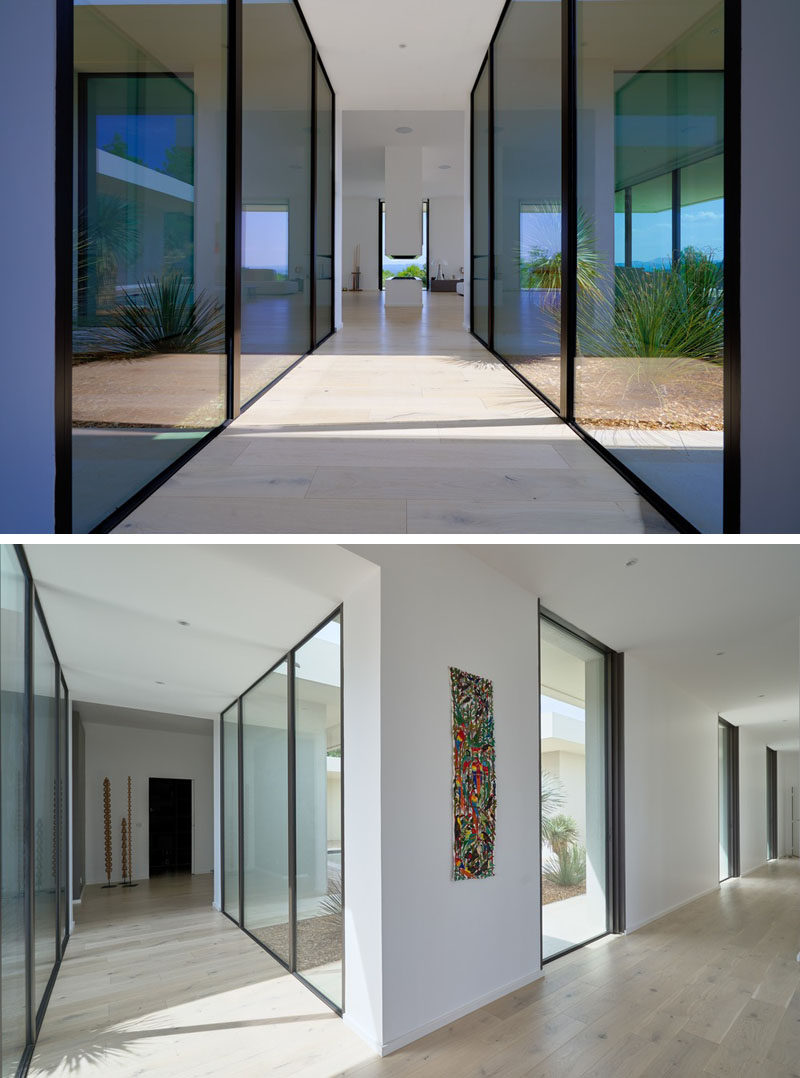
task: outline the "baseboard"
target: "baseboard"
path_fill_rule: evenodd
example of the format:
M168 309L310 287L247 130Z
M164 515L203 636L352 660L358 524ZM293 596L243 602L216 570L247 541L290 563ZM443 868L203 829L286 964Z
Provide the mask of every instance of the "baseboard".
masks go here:
M400 1036L384 1043L376 1048L380 1055L388 1055L413 1042L517 990L535 982L545 976L542 969L504 985Z
M349 1014L345 1011L342 1016L342 1022L358 1036L375 1054L379 1056L383 1054L380 1043L372 1036L365 1031L360 1025L351 1018Z
M751 874L768 865L769 861L765 859L765 860L741 873L741 877L747 876Z
M625 933L626 935L638 930L653 922L678 910L704 897L717 891L719 887L719 882L717 884L687 899L681 901L648 918L627 926Z

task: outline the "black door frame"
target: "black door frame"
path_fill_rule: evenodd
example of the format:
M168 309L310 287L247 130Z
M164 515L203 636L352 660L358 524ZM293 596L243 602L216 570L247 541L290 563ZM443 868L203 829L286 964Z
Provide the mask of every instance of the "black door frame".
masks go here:
M732 878L738 877L741 873L740 850L740 814L739 791L739 728L719 716L718 721L718 730L728 741L727 767L723 778L724 786L720 793L720 799L723 794L727 801L728 813L728 856L729 876L720 879L720 883Z
M779 858L778 831L778 798L777 765L778 759L777 750L766 746L766 786L767 808L767 860L773 860Z
M606 866L606 903L607 911L606 928L604 932L565 949L547 958L543 958L543 911L540 868L539 939L542 967L606 935L624 933L626 924L625 852L624 757L624 653L617 652L540 604L537 631L537 651L539 667L539 685L537 694L538 756L539 773L541 777L541 624L545 621L591 646L605 657L605 740Z

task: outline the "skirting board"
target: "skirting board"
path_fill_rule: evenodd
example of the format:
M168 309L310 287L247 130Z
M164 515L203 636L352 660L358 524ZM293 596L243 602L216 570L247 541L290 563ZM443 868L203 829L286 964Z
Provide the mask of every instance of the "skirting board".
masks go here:
M632 925L627 926L625 932L626 935L638 930L653 922L674 912L704 897L717 891L720 886L718 882L717 884L693 896L659 912Z
M544 970L540 970L502 986L396 1038L380 1044L364 1032L349 1016L346 1011L342 1020L380 1056L386 1056L455 1021L517 990L535 982L544 976Z
M742 872L741 875L742 877L747 876L770 864L768 860L764 860L759 864L752 867Z

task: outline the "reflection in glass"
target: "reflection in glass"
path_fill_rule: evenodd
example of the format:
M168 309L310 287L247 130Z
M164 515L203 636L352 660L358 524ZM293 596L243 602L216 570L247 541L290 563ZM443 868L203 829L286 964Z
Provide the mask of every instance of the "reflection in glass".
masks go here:
M225 418L224 298L226 111L226 3L165 3L139 5L114 3L75 6L75 221L72 401L73 417L73 529L88 532Z
M34 805L33 828L34 888L34 998L36 1009L40 1005L56 960L57 881L56 876L58 831L57 734L56 671L54 660L37 611L34 626L34 669L33 696L34 708L33 783Z
M244 897L243 926L286 963L290 962L289 852L288 827L288 687L287 664L283 663L253 687L242 699L243 741L243 800Z
M68 707L68 697L63 681L59 680L59 776L58 780L59 796L58 812L59 816L59 879L58 883L59 901L60 946L65 942L69 929L69 909L67 901L67 879L68 851L66 839L67 823L68 758L67 751L67 743L69 726Z
M239 816L238 812L239 790L238 721L238 704L234 704L222 714L224 834L223 838L224 858L223 874L224 880L224 911L236 921L240 921L239 898Z
M338 617L328 623L296 653L296 749L297 969L305 979L338 1006L342 1006L343 924L342 838L341 821L341 623Z
M723 373L724 55L723 4L716 0L578 0L578 188L579 228L586 230L584 249L578 253L577 361L575 375L575 416L579 424L701 531L720 531L722 524Z
M561 223L561 14L558 4L515 3L509 7L495 43L494 131L495 135L495 227L494 348L532 384L558 406L560 398Z
M15 553L9 545L1 545L0 553L0 764L2 771L0 778L0 833L3 851L0 882L0 998L2 1005L0 1016L1 1078L12 1078L16 1073L26 1042L25 902L25 887L23 857L24 825L24 752L27 722L25 691L25 580Z
M606 657L601 651L543 618L540 623L542 846L542 959L547 959L607 932L606 802Z
M315 227L316 255L315 259L316 319L316 345L333 331L333 205L332 201L333 147L334 116L333 111L333 94L318 59L316 65L316 96L317 145Z
M472 102L472 249L472 330L485 345L489 346L489 250L490 246L489 163L489 66L488 61L475 87Z
M292 0L273 2L251 2L243 5L242 199L243 203L243 259L241 289L241 378L240 401L243 405L309 350L311 333L310 282L311 133L312 47Z

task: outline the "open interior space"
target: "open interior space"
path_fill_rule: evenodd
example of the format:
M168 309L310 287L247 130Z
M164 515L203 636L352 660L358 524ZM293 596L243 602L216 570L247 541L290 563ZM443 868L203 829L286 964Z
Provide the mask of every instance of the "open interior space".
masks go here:
M154 1074L378 1075L681 1076L751 1074L796 1078L800 982L797 900L800 857L800 577L796 545L685 546L632 542L620 545L35 544L2 547L0 665L0 887L0 1058L3 1078Z

